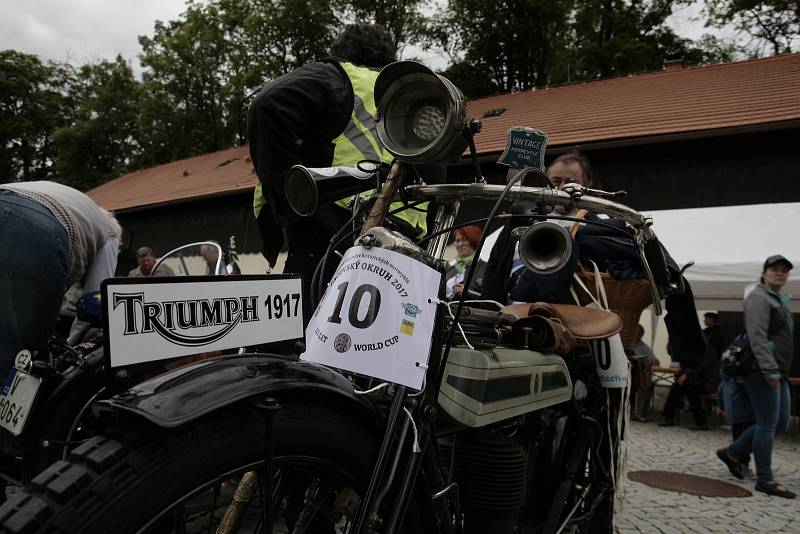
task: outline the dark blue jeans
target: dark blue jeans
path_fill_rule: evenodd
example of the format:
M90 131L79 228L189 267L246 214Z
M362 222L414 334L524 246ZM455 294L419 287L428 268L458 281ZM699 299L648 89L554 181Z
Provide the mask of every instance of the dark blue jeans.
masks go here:
M773 481L771 462L775 433L788 431L789 422L790 392L787 380L782 379L778 388L773 388L767 383L760 371L753 371L743 380L755 415L756 423L745 430L728 448L728 452L731 457L738 460L744 457L752 451L756 466L757 479L762 482L769 482Z
M49 210L40 204L12 191L0 189L0 378L4 378L12 366L15 355L23 348L46 355L48 339L52 333L63 297L69 264L69 244L67 232Z

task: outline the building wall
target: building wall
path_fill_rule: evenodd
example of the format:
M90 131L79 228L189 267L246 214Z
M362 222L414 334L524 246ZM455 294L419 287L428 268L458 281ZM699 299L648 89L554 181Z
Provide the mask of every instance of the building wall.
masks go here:
M599 179L598 186L606 190L625 190L629 194L621 201L637 210L657 210L800 201L800 153L793 145L795 139L800 138L800 129L788 129L779 131L608 148L581 147L582 151L590 160ZM482 164L482 172L489 183L504 183L507 168L491 162ZM460 219L465 220L487 215L490 207L481 208L473 202L468 202L461 209ZM464 164L451 168L450 181L466 181L472 179L472 168ZM556 156L547 157L548 164Z
M584 152L590 159L601 182L600 186L607 190L625 190L629 195L622 201L638 210L655 210L699 207L800 201L800 154L791 143L800 137L800 128L780 131L600 149L585 148ZM251 193L247 192L121 214L119 218L125 231L122 263L130 262L130 251L142 245L152 246L158 255L189 241L211 239L226 243L230 235L236 236L238 251L245 253L259 253L260 239L251 208ZM488 204L470 201L463 204L459 216L460 222L486 216L491 208ZM507 168L490 162L482 165L482 171L489 183L504 183ZM472 180L472 166L460 164L449 168L449 180L455 182Z
M136 260L132 256L137 247L146 246L153 248L156 255L160 256L172 249L187 243L208 240L217 241L227 247L230 236L235 236L237 251L245 253L256 253L260 251L260 238L252 212L252 193L244 193L224 196L136 211L124 212L116 215L123 227L122 250L120 256L120 271Z

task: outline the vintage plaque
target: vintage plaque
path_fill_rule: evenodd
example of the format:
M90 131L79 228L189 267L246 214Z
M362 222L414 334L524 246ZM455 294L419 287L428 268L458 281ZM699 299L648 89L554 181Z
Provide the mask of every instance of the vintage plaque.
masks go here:
M544 159L546 146L549 138L544 132L532 128L517 126L509 129L507 133L507 145L497 163L516 169L537 169L543 172L545 171Z

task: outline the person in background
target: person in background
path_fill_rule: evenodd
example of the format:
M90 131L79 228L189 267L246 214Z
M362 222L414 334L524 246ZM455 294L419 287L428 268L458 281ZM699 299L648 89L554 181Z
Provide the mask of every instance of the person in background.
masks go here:
M547 176L551 183L555 189L562 189L567 183L575 183L588 187L594 187L595 178L593 170L588 158L579 152L572 151L561 155L556 158L547 169ZM578 209L573 207L570 211L559 207L555 211L561 215L576 216L578 213ZM569 225L573 224L568 221L561 224Z
M150 247L143 246L137 249L136 254L136 258L138 265L136 268L131 270L128 274L129 277L147 277L174 276L173 270L165 264L160 264L154 273L153 271L156 261L153 251Z
M648 344L643 341L645 331L642 325L638 325L637 332L637 338L635 343L631 350L643 367L643 371L649 375L651 369L658 365L659 361ZM654 388L653 384L648 379L647 384L638 383L633 404L635 408L634 414L631 418L636 421L643 422L647 422L647 417Z
M713 350L717 358L719 358L723 350L723 346L721 330L719 322L719 315L714 312L706 312L704 315L704 325L703 334L707 342Z
M0 264L0 377L4 378L13 365L15 356L24 349L39 354L39 359L48 357L48 342L53 332L65 292L73 284L80 283L84 294L99 291L103 279L113 276L116 266L121 228L112 214L99 206L90 198L76 189L50 181L3 183L0 188L0 256L3 260ZM73 322L67 342L74 343L83 325L77 319Z
M517 243L511 237L511 232L520 222L512 220L503 227L495 243L485 270L482 298L499 302L503 304L522 301L544 301L558 303L572 303L569 289L577 260L577 256L570 258L569 267L549 275L538 275L527 270L519 254ZM592 188L595 178L589 160L579 152L569 152L556 158L547 169L546 174L554 188L559 189L569 183L575 183ZM514 213L524 213L527 209L526 203L519 202L512 204L510 211ZM555 214L573 216L579 215L576 209L565 211L559 208ZM554 220L556 223L571 227L574 223L570 221ZM517 171L508 173L509 178Z
M747 296L744 303L744 318L748 338L755 362L755 368L742 379L754 413L756 424L746 429L730 446L718 450L716 454L734 476L741 479L743 475L741 461L751 450L755 460L757 481L754 490L770 495L793 499L797 495L774 480L771 462L775 433L788 431L789 421L790 392L787 380L793 357L793 316L788 307L790 296L781 291L794 265L782 255L772 255L765 260L760 281Z
M732 440L736 441L749 427L755 425L755 417L742 376L733 376L722 372L720 384L717 393L721 410L724 412L727 423L731 426ZM751 454L747 453L738 458L742 474L748 473L752 474L750 467Z
M483 281L483 275L486 264L478 258L474 258L474 254L480 240L482 233L481 229L477 226L472 225L456 229L453 233L457 256L450 266L446 274L446 298L451 300L460 298L464 288L465 279L470 266L475 263L475 271L473 275L471 285L465 298L479 298Z
M715 355L710 347L706 342L702 362L698 366L691 368L682 368L676 376L664 405L659 426L669 427L675 425L675 418L677 411L681 406L684 395L688 401L693 414L695 425L689 428L693 430L704 431L709 430L705 408L702 401L702 395L710 393L716 393L719 382L719 355ZM668 344L668 351L671 351Z

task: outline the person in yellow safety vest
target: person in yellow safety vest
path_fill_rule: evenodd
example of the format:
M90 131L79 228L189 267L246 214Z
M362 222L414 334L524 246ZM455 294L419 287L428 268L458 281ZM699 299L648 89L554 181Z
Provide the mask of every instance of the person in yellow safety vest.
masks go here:
M310 167L356 166L362 159L390 163L393 158L382 146L376 134L375 121L374 83L381 68L395 60L395 46L387 32L380 25L356 24L347 27L336 40L331 51L332 57L305 65L268 83L256 96L249 109L248 130L250 154L259 180L254 195L254 211L263 244L262 252L272 268L286 239L288 243L288 254L283 273L300 273L303 279L304 319L308 322L311 312L309 294L310 283L317 265L325 253L331 238L350 218L349 197L334 204L320 207L312 217L302 218L293 213L286 200L284 191L286 175L293 165L300 164ZM394 228L415 239L423 237L427 230L426 205L396 213L391 219ZM443 181L444 165L427 171L424 177L428 183ZM337 261L330 261L333 270Z

